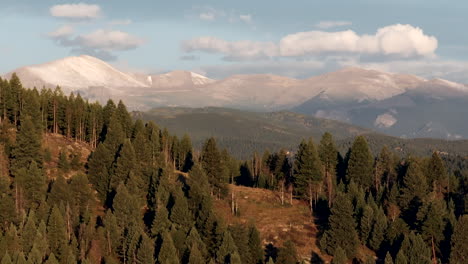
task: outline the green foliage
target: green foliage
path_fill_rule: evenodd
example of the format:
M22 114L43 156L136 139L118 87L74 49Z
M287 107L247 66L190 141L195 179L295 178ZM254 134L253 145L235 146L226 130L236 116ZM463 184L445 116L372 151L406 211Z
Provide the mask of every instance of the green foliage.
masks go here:
M404 238L402 243L398 254L402 254L403 257L397 255L396 263L400 263L404 258L408 263L415 264L431 264L431 252L429 247L425 243L421 236L416 234L412 232Z
M351 152L350 157L348 163L347 171L346 175L348 182L352 180L365 189L369 189L373 184L373 165L374 159L371 153L366 140L363 136L358 136L355 140L351 148Z
M12 150L11 155L11 171L16 172L22 168L26 168L30 167L30 164L34 161L38 167L42 167L41 139L39 134L30 117L27 116L23 118L18 134L17 132L16 142Z
M68 241L67 240L66 228L64 220L61 212L58 207L54 206L50 214L47 225L47 238L51 251L58 256L60 256L63 254L62 249L63 245L66 245Z
M70 170L70 165L67 157L67 153L66 150L62 150L61 152L60 150L59 157L57 167L62 170L62 171L66 173L67 172Z
M172 238L168 231L162 233L162 243L157 259L157 263L162 264L177 264L179 263L178 254L175 247L174 246Z
M307 142L302 140L295 158L294 183L296 192L301 196L306 197L312 197L313 191L321 182L323 178L322 171L322 165L312 139Z
M202 149L201 158L201 162L202 166L206 173L208 180L212 187L212 191L218 195L222 194L226 192L226 184L228 180L223 173L224 170L220 152L217 147L216 142L214 138L209 138L205 143Z
M297 250L296 252L295 244L290 240L286 240L288 241L284 242L283 247L279 249L278 256L276 262L276 263L291 264L296 264L298 261Z
M384 260L384 264L393 264L393 259L390 253L388 252L387 252Z
M221 243L219 247L216 252L216 256L217 262L222 263L230 263L230 257L234 254L238 254L238 249L229 231L225 231L222 237Z
M353 214L353 207L351 202L347 196L340 193L337 197L331 210L331 215L329 218L329 229L326 230L320 242L322 249L332 256L335 252L336 248L340 247L345 251L347 256L351 257L355 256L358 244L359 244L358 237L356 230L356 223Z
M468 215L460 216L454 228L454 231L452 236L451 243L450 263L459 264L466 263L468 259L468 247L467 249L468 241Z
M347 263L347 259L346 252L340 247L338 247L335 251L335 253L333 257L332 264L345 264Z

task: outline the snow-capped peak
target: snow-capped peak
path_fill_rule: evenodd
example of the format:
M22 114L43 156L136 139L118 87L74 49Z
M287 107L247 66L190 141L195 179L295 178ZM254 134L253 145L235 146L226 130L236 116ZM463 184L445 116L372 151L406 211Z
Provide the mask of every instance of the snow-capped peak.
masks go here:
M61 59L43 64L24 67L16 70L20 78L25 86L31 86L30 83L37 84L42 82L45 86L54 86L58 85L69 89L94 87L98 86L105 87L147 87L148 85L143 82L137 80L129 74L119 71L107 63L94 57L86 55L80 55Z

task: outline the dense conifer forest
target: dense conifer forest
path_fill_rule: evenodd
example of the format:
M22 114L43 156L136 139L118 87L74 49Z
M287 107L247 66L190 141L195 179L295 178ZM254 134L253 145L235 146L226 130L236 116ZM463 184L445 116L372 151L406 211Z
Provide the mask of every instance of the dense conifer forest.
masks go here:
M179 138L155 123L132 119L124 104L110 100L104 106L84 99L78 94L64 95L58 86L55 90L23 88L15 74L10 80L0 80L1 155L0 162L0 264L111 263L233 263L259 264L264 263L291 264L304 262L323 263L331 259L331 263L384 263L410 264L451 263L460 264L468 262L468 174L465 158L442 158L437 151L427 157L409 156L401 158L385 147L374 157L365 138L358 136L345 156L341 155L331 134L325 133L319 142L298 138L298 147L295 153L284 150L252 154L250 159L240 161L218 146L215 138L207 138L201 149L195 150L188 135ZM297 200L307 204L311 218L319 230L317 242L322 253L332 257L325 259L297 255L295 242L289 240L277 245L265 245L254 222L238 225L227 225L214 207L215 201L228 201L236 215L236 203L230 192L230 184L266 189L279 194L281 206L293 206L290 201ZM93 150L89 157L84 157L63 145L58 155L53 155L45 138L51 134L60 135L68 141L82 144Z

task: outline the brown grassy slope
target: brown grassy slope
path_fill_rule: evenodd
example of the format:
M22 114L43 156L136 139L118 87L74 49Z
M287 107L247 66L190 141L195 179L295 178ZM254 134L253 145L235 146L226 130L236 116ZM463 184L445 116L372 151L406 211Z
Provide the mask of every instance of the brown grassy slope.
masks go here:
M236 198L240 212L240 216L233 216L231 212L229 199L215 201L215 211L229 224L243 224L254 223L260 232L261 238L264 244L272 243L276 247L281 247L283 242L290 239L294 242L301 259L310 260L313 252L325 260L329 260L330 258L321 253L316 244L316 239L317 229L310 214L307 203L301 201L293 200L292 206L287 203L283 206L280 201L279 194L269 190L230 185L230 189Z
M80 171L84 172L84 165L87 161L88 157L93 149L87 143L81 142L76 141L59 134L47 133L43 135L43 141L42 146L44 150L48 150L51 154L51 158L50 162L45 162L45 166L46 172L49 177L54 178L57 174L57 169L58 159L60 151L66 151L67 155L71 155L80 154L80 162L82 165ZM77 171L70 170L64 177L68 178L77 173Z

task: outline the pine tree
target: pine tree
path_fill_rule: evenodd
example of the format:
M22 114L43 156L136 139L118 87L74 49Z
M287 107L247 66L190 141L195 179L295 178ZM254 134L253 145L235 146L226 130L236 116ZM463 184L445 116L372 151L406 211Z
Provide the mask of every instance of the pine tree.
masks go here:
M426 178L422 172L419 163L415 160L411 160L408 167L406 172L403 178L403 186L401 190L400 203L404 208L408 208L411 204L413 202L417 200L420 201L426 196L427 190L427 185Z
M328 204L330 208L332 203L335 191L336 179L336 168L338 160L338 152L336 147L332 135L326 131L323 135L318 148L318 153L323 165L325 182L327 192Z
M338 247L335 251L335 253L333 257L332 264L345 264L347 263L347 259L346 252L340 247Z
M283 247L279 249L278 255L277 258L276 263L289 264L296 264L298 261L297 252L295 246L295 244L290 240L286 240L288 241L284 242Z
M384 260L384 264L393 264L393 260L391 254L388 252L387 252Z
M13 263L10 256L8 252L6 252L2 259L1 264L13 264Z
M369 241L369 245L372 249L377 250L379 249L383 241L384 241L387 228L388 225L387 218L382 208L380 208L376 211L375 216L375 221L373 225L372 232Z
M467 263L468 259L468 247L467 249L468 241L468 215L460 216L454 228L453 234L451 240L451 244L450 263L457 264Z
M190 251L188 259L188 263L191 264L202 264L206 263L206 262L200 251L197 246L195 244L190 247Z
M224 178L222 165L221 156L216 144L215 138L210 138L204 143L201 155L201 160L202 166L205 171L209 181L212 187L212 192L219 194L225 192L227 179Z
M439 193L442 193L448 185L448 178L447 171L442 160L438 154L437 152L433 152L432 156L428 162L427 169L427 183L430 188Z
M90 156L88 164L88 174L90 177L90 182L92 183L98 194L98 198L100 199L102 203L106 202L107 196L110 191L110 172L111 168L114 158L113 159L114 154L109 147L105 144L99 144L95 150Z
M135 173L136 158L134 150L131 143L127 138L123 144L118 154L117 160L112 177L111 178L111 184L110 182L111 187L115 187L121 182L126 182L131 172Z
M0 175L0 213L0 227L6 228L7 225L12 222L15 221L16 217L15 206L15 202L11 195L10 184L10 180L6 177L2 175Z
M132 194L130 194L124 184L121 183L117 188L116 194L112 204L113 208L113 212L117 219L120 227L123 228L127 227L130 223L139 224L142 217L140 211L142 207L138 202L140 200Z
M67 244L66 232L66 228L64 220L62 215L58 207L54 206L49 217L47 225L47 239L49 243L50 248L53 253L60 257L62 253L61 250L63 245Z
M156 236L169 228L171 224L168 218L168 213L169 215L167 208L164 206L159 206L157 210L156 215L152 223L151 230L151 234L153 237L157 237Z
M340 193L336 198L335 202L331 210L331 215L329 218L329 229L326 230L320 242L321 247L329 254L333 255L336 248L340 247L345 251L347 256L351 257L355 256L357 247L359 243L356 228L356 224L353 215L353 207L351 202L348 197Z
M157 263L162 264L177 264L179 263L178 254L175 247L174 246L172 238L168 231L166 231L162 233L162 244L158 254Z
M30 210L28 216L25 226L23 228L21 236L22 242L22 244L24 252L30 252L31 249L33 245L34 239L37 233L36 224L37 218L36 220L35 212L34 210Z
M390 151L387 146L384 146L378 156L375 163L375 167L374 186L375 190L379 191L383 181L385 185L388 189L396 180L397 174L395 168L395 159L394 155Z
M312 138L308 142L302 141L300 145L295 159L294 182L294 186L296 191L300 196L304 197L308 197L310 203L311 211L312 209L313 201L316 200L319 193L320 185L323 179L321 162L318 156L318 154L312 141Z
M249 236L248 240L249 254L250 257L248 262L247 263L255 264L259 264L263 263L264 259L264 254L260 237L260 235L257 229L253 224L249 228Z
M232 254L237 253L238 255L238 249L229 231L225 231L223 235L221 243L216 253L216 259L218 263L225 263L225 262L229 263L229 256Z
M187 236L185 240L185 244L188 251L189 250L191 255L192 246L197 248L195 249L199 252L196 254L200 254L204 259L208 254L208 251L197 230L195 227L192 227Z
M173 200L174 200L174 204L170 212L170 220L180 228L182 228L188 230L193 224L191 212L189 210L187 200L184 195L181 189L177 187L174 190L171 195Z
M438 251L440 242L445 238L444 234L444 230L446 225L445 218L447 215L445 203L443 200L434 199L434 200L423 203L417 214L417 218L420 223L421 229L421 234L424 240L426 240L431 246L433 252L433 258L436 259L435 252L437 248Z
M51 253L48 258L46 262L44 263L47 264L59 264L58 260L57 259L54 254L55 253Z
M25 257L24 253L23 252L19 252L17 258L16 263L14 264L29 264Z
M155 262L154 255L155 249L154 245L154 241L148 237L145 233L142 233L138 248L137 255L137 263L143 264L148 263L153 263Z
M22 118L21 126L17 134L16 141L11 153L11 168L12 172L16 172L21 168L28 168L33 161L35 162L37 166L41 168L42 166L41 141L40 136L33 123L30 117L26 116L27 117Z
M16 185L16 199L18 203L21 203L21 196L24 196L27 202L28 207L36 207L40 205L45 199L46 192L47 188L47 182L46 177L41 169L37 165L35 161L32 161L28 167L28 169L22 168L16 171Z
M365 205L363 209L362 217L360 219L360 223L359 228L360 232L360 236L362 244L366 245L370 236L374 222L374 213L373 209L369 205Z
M420 235L415 234L412 232L404 238L400 248L399 254L401 253L407 261L407 263L416 264L431 264L431 252ZM400 262L402 258L397 255L396 263Z
M356 182L360 186L367 190L373 185L373 165L374 159L371 153L366 140L363 136L358 136L355 140L351 148L351 152L350 157L348 162L348 166L346 176L348 182L352 180Z

